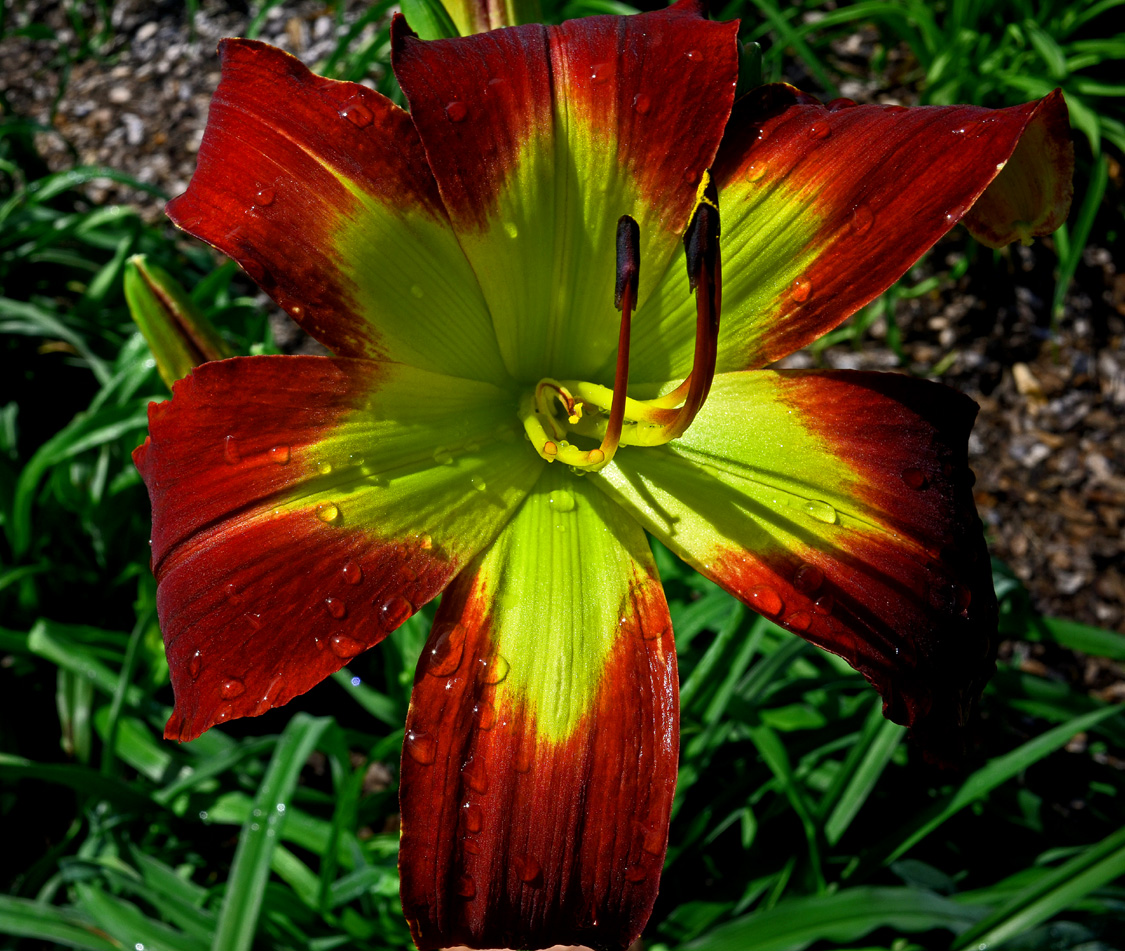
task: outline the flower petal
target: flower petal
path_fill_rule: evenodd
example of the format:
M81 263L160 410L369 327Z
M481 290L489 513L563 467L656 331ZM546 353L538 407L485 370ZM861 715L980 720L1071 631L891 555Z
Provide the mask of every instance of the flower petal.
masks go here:
M186 193L170 203L167 211L175 223L232 257L311 334L341 356L386 358L464 377L498 381L503 372L491 324L475 278L451 230L410 117L384 97L357 84L337 82L315 76L293 56L265 44L246 40L224 40L220 46L223 77L214 96L196 172Z
M520 444L511 398L488 384L445 377L396 364L311 357L250 357L205 364L174 385L174 400L150 406L150 438L133 454L153 504L152 563L158 582L158 605L177 704L166 735L189 740L218 721L262 713L305 691L382 638L438 592L497 533L533 483L543 463Z
M1069 212L1073 195L1074 151L1065 101L1060 90L1043 99L1043 107L1034 114L1010 159L962 221L977 240L991 248L1001 248L1017 240L1029 245L1033 237L1051 234L1063 224Z
M1037 143L1048 128L1058 149L1057 134L1065 129L1065 104L1058 93L1036 102L996 111L973 106L922 107L823 105L787 86L766 86L736 102L715 166L723 229L723 309L718 361L719 371L763 366L809 344L887 288L977 201L1030 128ZM635 383L658 382L684 376L692 361L695 304L688 295L680 251L646 309L635 318L631 370Z
M424 42L411 35L401 17L392 25L394 64L454 228L478 276L495 325L505 363L515 378L530 382L546 376L587 378L615 349L617 322L614 307L616 221L625 213L639 222L642 238L641 303L664 269L692 212L699 175L712 163L731 104L737 69L736 23L718 24L704 20L697 0L685 0L670 9L627 17L592 17L553 27L529 25L472 37Z
M475 947L541 948L558 943L624 949L637 937L651 912L664 859L678 754L677 674L669 614L643 530L606 498L559 466L550 467L494 545L447 589L415 680L401 770L402 837L400 859L403 904L419 949L465 944Z
M647 528L700 571L779 624L846 659L881 691L889 718L912 726L916 737L938 758L955 759L962 724L994 666L997 618L987 553L972 499L966 445L976 407L970 400L940 385L892 374L746 371L717 376L704 409L683 438L657 451L625 448L595 480L635 512Z

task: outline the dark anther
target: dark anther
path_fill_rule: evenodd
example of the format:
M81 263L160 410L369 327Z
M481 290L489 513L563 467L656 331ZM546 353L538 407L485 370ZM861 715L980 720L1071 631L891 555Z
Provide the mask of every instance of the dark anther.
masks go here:
M698 204L684 236L686 259L690 288L694 291L698 285L703 269L712 274L715 273L718 257L720 225L717 190L713 181L709 181L704 192L704 200Z
M636 221L628 215L622 215L617 224L616 247L616 273L615 306L621 311L626 288L631 290L631 299L635 305L637 297L640 260L639 245L639 227Z

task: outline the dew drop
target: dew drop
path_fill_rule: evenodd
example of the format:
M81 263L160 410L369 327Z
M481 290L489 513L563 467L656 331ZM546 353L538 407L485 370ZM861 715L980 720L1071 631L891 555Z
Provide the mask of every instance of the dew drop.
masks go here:
M814 608L818 614L825 615L830 614L834 606L835 602L834 597L829 593L817 598L814 602Z
M752 183L759 181L764 175L766 171L766 165L762 162L751 162L746 169L746 180Z
M338 507L332 502L317 504L315 511L316 517L323 522L329 524L335 523L339 519L340 511Z
M454 100L448 103L445 108L445 112L448 120L455 123L461 122L468 116L468 107L462 102Z
M418 536L417 536L420 547L424 550L431 550L433 547L433 542L432 537L428 534L424 533Z
M849 98L841 97L829 101L825 107L831 112L835 112L844 109L852 107L856 105L855 101Z
M359 654L362 650L362 645L352 638L344 635L338 635L331 638L329 643L332 650L337 656L343 659L350 659Z
M799 277L793 281L790 290L790 295L793 300L799 302L804 302L809 298L812 292L812 287L811 283L807 278Z
M229 435L224 439L223 454L224 462L230 465L238 465L242 460L242 458L237 441L234 436Z
M338 113L358 128L364 128L371 124L373 120L373 116L370 110L365 106L358 102L351 102Z
M405 582L410 583L417 581L418 575L416 571L408 564L404 564L399 571L399 575Z
M393 631L403 624L414 612L414 606L406 597L396 596L380 607L380 623L385 631Z
M656 855L660 855L664 853L666 838L666 832L664 827L651 827L644 830L642 838L642 848L650 854Z
M188 673L192 680L198 679L202 666L202 652L197 649L188 662Z
M784 619L787 626L794 631L801 632L808 630L812 622L812 616L805 612L795 612Z
M487 485L484 479L478 476L472 476L470 479L470 483L473 489L479 492L483 492L487 491Z
M521 744L517 753L514 763L514 767L517 773L526 774L530 772L534 761L534 743L529 739L525 738Z
M590 77L593 84L598 85L604 84L609 77L610 70L608 64L604 63L597 63L592 68Z
M259 613L248 613L244 615L244 617L248 624L255 630L261 629L263 622Z
M897 104L891 104L884 105L883 109L884 113L891 114L899 114L907 111L907 107Z
M563 488L559 488L552 492L549 497L549 502L557 512L569 512L574 510L576 506L576 502L573 494L569 489Z
M472 877L468 875L463 875L458 878L455 888L457 895L465 899L472 899L476 893L476 888L475 883Z
M816 121L806 127L805 133L808 138L815 140L822 140L830 136L831 132L830 128L827 122L823 121Z
M452 453L440 446L433 451L433 459L436 464L441 465L447 465L453 462Z
M917 468L908 468L901 473L902 481L910 488L914 490L920 490L926 488L929 482L928 478L925 472Z
M493 77L488 80L487 86L494 87L504 84L504 77Z
M649 876L649 871L645 863L641 862L632 863L626 870L625 875L626 880L632 883L639 883L645 880Z
M463 625L447 623L435 628L437 635L433 642L433 646L429 649L425 669L426 673L436 677L451 676L460 666L463 654L465 631Z
M809 500L804 507L805 512L815 519L826 524L835 524L838 519L838 513L831 504L821 500Z
M232 715L232 709L229 705L225 705L216 712L215 718L215 722L220 723L230 719Z
M485 731L490 730L495 725L496 717L495 707L489 702L485 700L480 700L475 704L473 712L476 719L478 728Z
M329 475L333 470L331 463L326 461L323 461L317 464L317 472L322 475Z
M640 625L640 629L643 641L655 641L661 639L667 632L667 628L661 625L646 624L642 618Z
M232 677L225 680L220 686L220 695L223 699L230 700L234 699L241 695L245 692L245 685L242 680Z
M868 205L860 203L856 206L852 212L851 223L852 229L855 234L860 235L865 233L870 230L874 222L875 217L874 213Z
M353 562L348 562L343 566L342 573L345 583L352 585L357 585L363 580L363 572L361 567L357 564Z
M274 189L269 187L263 187L256 192L253 200L256 205L263 207L270 205L274 201L276 193Z
M462 813L465 829L470 833L479 833L483 825L483 812L479 805L466 802L462 808Z
M819 589L824 579L823 572L812 564L802 564L795 573L793 582L796 589L802 593L809 595Z
M759 585L750 589L748 593L748 604L758 612L771 617L778 615L783 607L783 601L774 589L765 585Z
M688 51L687 51L685 55L687 59L693 62L700 63L705 59L703 55L699 50L693 49Z
M280 465L288 464L291 459L291 448L287 445L279 445L269 449L269 456L271 461Z
M633 106L636 112L642 115L648 114L651 104L650 98L644 93L639 93L634 97Z
M464 780L470 789L482 794L486 793L489 785L489 778L483 764L478 764L471 760L462 766L461 773Z
M505 222L503 226L506 233L510 239L514 240L518 238L519 234L518 226L513 222Z
M427 733L410 730L405 733L404 747L409 756L421 765L430 765L435 761L437 749L435 739Z
M541 879L541 868L539 862L530 855L516 856L513 862L514 870L521 881L526 884L534 884Z
M967 208L963 206L957 206L945 215L946 222L951 225L959 221L965 215Z
M424 296L424 290L418 285L416 284L411 286L410 292L414 298L418 299L422 299Z
M478 675L479 681L485 684L497 684L503 681L508 675L510 668L508 660L499 654L494 654L490 659L480 658L481 671Z
M325 598L325 606L332 617L338 620L344 618L347 613L346 603L339 599L332 597Z

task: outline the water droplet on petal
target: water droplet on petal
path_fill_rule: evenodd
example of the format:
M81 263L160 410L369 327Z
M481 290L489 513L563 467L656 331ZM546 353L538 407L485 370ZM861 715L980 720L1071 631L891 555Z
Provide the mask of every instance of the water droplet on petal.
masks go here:
M234 436L229 435L224 439L223 454L224 462L231 465L236 465L240 463L242 459L237 441Z
M433 451L433 459L436 464L441 465L447 465L453 462L452 453L440 446Z
M609 77L610 70L608 64L604 63L597 63L592 68L590 77L593 84L600 85L604 83Z
M245 692L245 685L241 679L231 677L225 680L220 686L220 696L224 699L231 700L236 698Z
M904 483L910 488L916 490L924 489L928 484L929 480L925 472L917 468L908 468L901 473L901 477Z
M328 524L332 524L338 520L340 515L340 510L333 502L327 502L316 505L315 513L318 519Z
M501 85L505 81L503 77L493 77L488 80L487 86L494 87Z
M463 805L462 814L466 831L474 834L479 832L483 826L483 812L479 805L467 802Z
M772 617L778 615L783 607L783 601L774 589L765 585L760 585L751 588L748 593L748 605L760 613Z
M248 613L243 616L253 630L260 630L263 624L260 613Z
M274 189L269 187L262 187L255 193L254 200L255 204L262 207L270 205L274 201L276 193Z
M814 608L818 614L825 615L830 614L835 604L834 597L830 594L825 594L818 598L814 602Z
M347 105L338 113L358 128L364 128L371 124L373 120L373 116L370 110L360 102L352 102Z
M357 585L363 580L363 572L361 567L357 564L353 562L348 562L343 566L342 573L345 582L351 585Z
M685 55L687 59L693 62L699 63L704 60L704 55L698 50L692 49L687 51Z
M457 880L455 887L456 894L465 899L472 899L476 893L476 888L475 883L472 877L468 875L462 875Z
M642 862L635 862L626 869L625 877L628 882L635 883L639 883L645 880L649 874L649 870L646 864Z
M425 672L436 677L451 676L460 666L463 654L465 629L461 624L447 624L435 628L437 635L426 659Z
M393 631L402 625L414 612L414 606L406 597L396 596L380 607L380 622L384 630Z
M471 760L462 766L461 773L466 784L473 790L482 794L486 793L489 785L489 778L483 764L478 764Z
M827 524L835 524L838 519L838 513L831 504L821 500L809 500L804 507L805 512L817 520Z
M424 290L418 285L416 284L411 286L410 291L412 295L417 299L422 299L424 296Z
M291 458L291 450L289 445L279 445L269 449L269 456L272 462L283 465L289 463Z
M202 651L196 650L188 662L188 673L192 680L198 679L202 666Z
M807 278L801 277L794 280L790 289L790 295L794 301L803 302L809 298L812 292L812 284Z
M507 677L510 670L510 665L507 659L497 653L488 659L480 658L481 671L478 675L479 681L485 684L497 684L501 682Z
M835 112L844 109L852 107L856 105L855 101L849 98L841 97L829 101L825 107L831 112Z
M486 731L491 729L495 725L496 717L495 707L486 700L480 700L475 704L473 712L476 718L479 729Z
M549 504L558 512L569 512L574 510L576 506L576 502L573 494L569 489L563 488L559 488L550 493L549 500Z
M514 240L518 238L519 234L518 226L513 222L505 222L503 226L506 233L510 239Z
M854 233L858 235L865 234L871 228L875 218L874 213L868 205L860 203L853 209L851 220L851 226Z
M215 723L221 723L231 718L233 710L229 705L225 705L216 712L215 719Z
M239 590L235 584L233 582L226 584L225 592L228 599L234 604L240 604L242 600Z
M470 483L473 489L479 492L485 492L487 489L487 485L484 479L479 476L470 476Z
M819 589L824 579L823 572L812 564L802 564L795 573L793 582L796 589L805 594L811 594Z
M332 463L325 461L323 461L317 464L317 472L322 475L329 475L333 470Z
M650 854L657 855L662 855L665 849L667 827L666 826L655 826L644 830L642 838L642 849Z
M764 163L759 161L750 163L747 167L745 175L746 179L751 183L759 181L764 175L766 171L766 167Z
M651 105L650 99L645 93L638 93L634 98L633 106L637 113L644 115L649 112Z
M787 626L795 632L804 632L810 628L812 621L812 616L805 612L795 612L784 619Z
M350 659L360 653L363 649L361 644L352 638L344 635L338 635L330 638L330 646L333 652L339 657L343 659Z
M339 599L332 597L325 598L325 606L332 617L339 620L344 618L347 613L346 603Z
M530 855L516 856L513 861L514 870L521 881L526 884L534 884L541 879L541 870L540 863Z
M446 115L449 121L456 123L462 122L468 116L468 108L463 102L457 101L451 101L446 105L445 110Z
M831 131L827 121L821 120L812 123L806 127L805 133L808 138L816 140L821 140L829 137Z
M426 733L407 730L404 740L404 747L409 756L421 765L428 765L434 763L436 756L436 741L432 736Z

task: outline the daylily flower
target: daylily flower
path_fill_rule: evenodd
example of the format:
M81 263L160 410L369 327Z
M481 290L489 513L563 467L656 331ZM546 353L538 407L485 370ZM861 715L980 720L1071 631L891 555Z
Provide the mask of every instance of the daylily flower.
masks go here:
M228 254L335 357L245 357L202 365L150 413L151 436L135 455L153 501L153 567L176 704L165 735L187 741L217 723L285 704L367 649L444 591L411 695L401 770L402 900L417 945L538 948L558 942L626 948L650 914L665 853L678 756L677 663L670 618L645 531L760 613L853 664L883 695L886 711L940 757L949 755L994 663L996 608L965 448L976 406L945 387L899 375L761 370L822 334L883 290L975 203L1030 133L1039 201L1020 204L1020 233L1050 231L1067 211L1066 114L1060 96L1005 110L822 105L788 87L765 87L735 102L738 25L708 22L692 0L666 10L420 42L399 16L392 25L393 63L411 112L360 86L317 78L294 58L255 41L229 40L195 179L168 210L175 223Z

